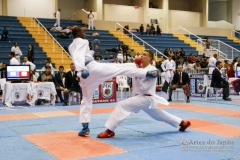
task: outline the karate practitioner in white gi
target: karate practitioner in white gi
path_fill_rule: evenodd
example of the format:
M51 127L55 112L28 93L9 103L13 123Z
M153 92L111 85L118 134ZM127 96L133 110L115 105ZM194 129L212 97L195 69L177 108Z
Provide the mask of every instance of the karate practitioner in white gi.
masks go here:
M176 64L174 60L172 60L172 56L174 55L169 54L168 57L169 58L165 60L161 65L162 68L165 73L165 80L169 83L170 83L173 77L175 69L176 69Z
M151 77L153 78L158 76L158 70L150 71L143 69L137 68L134 63L130 64L130 63L123 64L105 63L99 63L93 60L93 51L90 51L89 46L89 42L85 39L85 35L83 31L80 27L75 27L72 32L74 39L72 43L70 44L69 49L73 62L76 67L76 71L78 71L77 76L81 78L80 84L82 89L83 97L80 108L80 122L83 126L83 129L79 132L78 136L83 136L88 135L90 131L88 127L88 124L91 120L92 100L93 94L98 85L105 81L110 79L119 75L125 75L131 77Z
M60 27L60 15L61 9L57 9L59 10L56 12L56 18L55 16L56 20L56 24L55 22L54 27Z
M208 67L209 65L209 74L212 74L213 71L216 67L217 58L217 54L214 54L209 60Z
M94 30L94 20L93 22L94 15L91 10L90 13L88 15L88 29L91 30L89 29Z
M97 135L98 138L109 138L114 137L115 134L114 131L124 119L128 117L131 113L136 112L142 110L145 112L154 119L158 121L163 121L173 126L174 127L179 127L180 125L179 131L185 131L186 128L190 126L190 122L188 121L184 121L176 116L172 115L165 111L161 109L157 108L156 103L160 104L167 105L169 104L167 100L163 98L158 96L155 94L156 90L156 86L157 78L152 79L146 78L135 78L135 82L133 77L133 93L137 94L135 96L127 99L118 103L114 110L108 119L105 125L107 129L103 132ZM148 70L152 70L157 69L150 64L153 60L154 56L152 52L148 51L144 51L142 55L142 66L143 68Z

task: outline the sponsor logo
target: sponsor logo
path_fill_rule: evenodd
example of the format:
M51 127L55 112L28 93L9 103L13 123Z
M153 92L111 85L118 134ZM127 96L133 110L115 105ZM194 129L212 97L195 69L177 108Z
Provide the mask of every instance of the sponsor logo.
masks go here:
M113 82L104 82L102 85L102 96L105 98L111 98L113 95Z
M38 97L42 97L44 93L44 91L43 90L39 90L38 93Z
M20 93L19 92L15 92L15 98L18 99L20 98Z

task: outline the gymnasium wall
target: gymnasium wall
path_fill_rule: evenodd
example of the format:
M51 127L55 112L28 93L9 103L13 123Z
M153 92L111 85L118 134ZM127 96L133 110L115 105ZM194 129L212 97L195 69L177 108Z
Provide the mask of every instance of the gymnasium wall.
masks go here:
M56 1L54 0L21 0L21 3L20 0L8 0L7 10L8 16L19 16L34 17L49 18L53 18L53 14L55 11L55 6Z

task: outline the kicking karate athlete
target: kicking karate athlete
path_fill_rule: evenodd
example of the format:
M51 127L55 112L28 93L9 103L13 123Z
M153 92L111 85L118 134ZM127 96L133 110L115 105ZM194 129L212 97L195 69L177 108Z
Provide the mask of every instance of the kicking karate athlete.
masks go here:
M115 134L114 131L123 120L128 117L131 113L136 112L140 111L138 110L142 110L145 112L154 119L158 121L163 121L175 127L180 127L178 131L184 131L190 126L190 122L189 121L185 121L173 115L172 115L165 111L160 109L156 106L157 103L167 105L169 104L167 100L163 98L158 96L155 94L157 78L152 79L146 78L135 78L135 82L133 79L133 93L137 94L135 96L127 99L118 103L114 110L108 119L105 125L107 129L103 132L99 134L98 134L97 138L109 138L114 137ZM152 52L148 51L144 51L142 55L142 67L148 70L152 70L156 68L150 64L152 61L154 56Z
M130 64L128 63L124 64L104 63L98 63L94 60L92 56L94 52L89 50L89 42L85 39L85 35L83 31L80 27L75 27L72 32L74 39L72 43L70 44L69 49L74 64L78 72L77 76L81 78L80 84L82 89L83 97L80 108L80 122L83 126L83 129L77 135L82 136L88 135L90 131L88 125L91 120L92 100L93 94L98 85L105 81L110 79L119 75L125 75L131 77L151 77L153 78L158 76L158 70L150 71L143 69L137 68L134 63Z

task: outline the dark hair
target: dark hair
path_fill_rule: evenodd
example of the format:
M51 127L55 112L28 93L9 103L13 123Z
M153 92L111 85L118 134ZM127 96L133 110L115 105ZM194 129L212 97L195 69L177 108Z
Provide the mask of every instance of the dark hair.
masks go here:
M221 61L217 61L216 64L216 66L222 63Z
M15 55L15 53L14 52L10 52L8 53L14 57Z
M51 69L51 66L45 66L45 69Z
M79 27L75 27L72 31L72 34L75 39L77 37L77 33L82 31L83 30Z
M59 70L61 68L65 68L63 66L59 66Z
M145 50L145 52L148 52L150 57L151 57L151 63L154 59L154 55L153 52L152 52L149 50Z
M29 58L27 57L29 56L25 55L22 57L26 57Z

